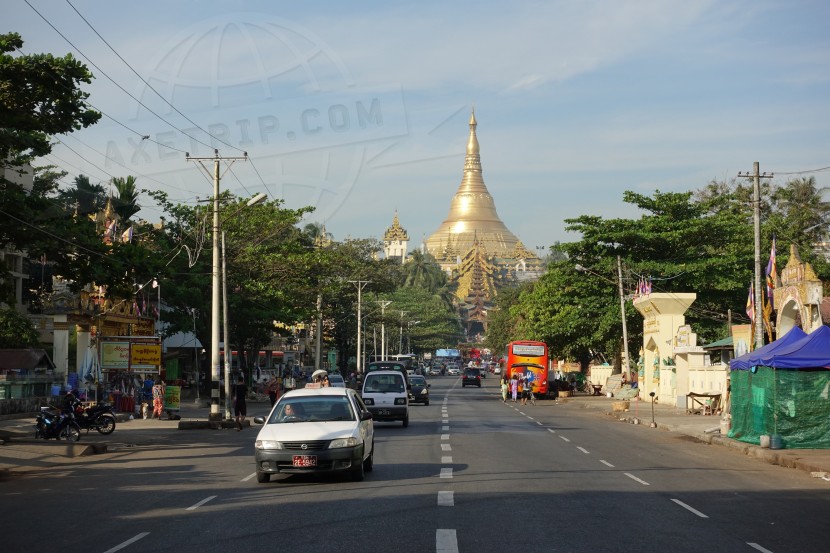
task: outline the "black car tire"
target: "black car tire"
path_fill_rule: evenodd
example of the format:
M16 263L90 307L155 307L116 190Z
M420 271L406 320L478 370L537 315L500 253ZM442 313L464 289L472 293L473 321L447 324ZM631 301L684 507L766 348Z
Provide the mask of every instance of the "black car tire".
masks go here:
M372 472L373 468L373 461L374 447L372 443L372 449L368 457L364 460L363 465L364 472Z
M365 470L363 462L357 462L351 471L351 479L356 482L364 481L365 475Z
M268 483L270 480L270 474L265 472L257 471L256 474L257 482L260 483Z
M409 423L409 419L408 414L407 414L402 421L402 425L404 428L408 427Z
M429 406L429 399L425 400L424 404L425 406Z

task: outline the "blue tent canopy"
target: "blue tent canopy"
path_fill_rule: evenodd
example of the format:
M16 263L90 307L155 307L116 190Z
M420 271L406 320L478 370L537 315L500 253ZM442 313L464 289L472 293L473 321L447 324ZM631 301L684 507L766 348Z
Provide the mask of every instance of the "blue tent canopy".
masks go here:
M778 349L770 355L762 357L762 364L779 369L829 368L830 368L830 327L822 326L799 340L792 343L788 346Z
M782 337L758 349L741 356L730 361L730 370L748 370L755 366L770 366L763 360L768 359L777 352L788 347L792 344L801 340L808 336L800 327L794 327Z

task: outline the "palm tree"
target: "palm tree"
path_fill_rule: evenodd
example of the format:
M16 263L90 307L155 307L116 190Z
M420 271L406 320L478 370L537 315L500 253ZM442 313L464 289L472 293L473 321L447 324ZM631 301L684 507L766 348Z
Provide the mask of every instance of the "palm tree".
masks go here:
M137 179L131 175L124 178L116 177L112 179L112 183L118 192L118 197L113 203L113 209L124 225L125 223L142 208L137 202L138 198L138 192L135 185Z

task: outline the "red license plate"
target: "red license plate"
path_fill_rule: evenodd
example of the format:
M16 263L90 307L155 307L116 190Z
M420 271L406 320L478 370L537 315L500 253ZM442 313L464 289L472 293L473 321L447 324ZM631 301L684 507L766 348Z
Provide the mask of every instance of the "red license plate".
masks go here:
M295 455L292 459L294 467L317 467L317 456L303 455Z

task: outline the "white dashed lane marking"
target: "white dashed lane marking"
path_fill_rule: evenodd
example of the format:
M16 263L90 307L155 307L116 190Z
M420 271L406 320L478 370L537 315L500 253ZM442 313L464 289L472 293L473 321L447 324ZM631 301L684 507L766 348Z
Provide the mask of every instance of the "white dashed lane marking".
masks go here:
M584 453L587 454L589 454L589 451L582 447L578 446L577 445L577 449L578 449Z
M439 491L437 501L438 506L454 506L454 491Z
M441 468L440 474L440 478L453 478L453 469L451 468Z
M436 553L458 553L458 547L456 534L456 530L444 529L438 529L436 532Z
M451 451L451 445L449 444L441 444L442 451Z
M571 441L567 438L561 435L559 435L559 438L566 442L570 442Z
M629 473L624 473L626 476L634 480L639 483L646 486L650 485L649 483Z
M615 468L615 466L607 461L605 460L600 460L601 463L611 468Z
M677 499L672 499L670 500L693 513L701 518L709 518L708 516Z
M214 499L218 496L213 495L215 496L210 496L195 504L187 508L186 510L194 510Z
M132 538L104 552L105 553L114 553L149 535L149 532L143 532L138 534Z

